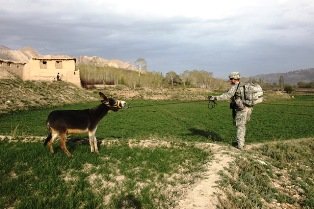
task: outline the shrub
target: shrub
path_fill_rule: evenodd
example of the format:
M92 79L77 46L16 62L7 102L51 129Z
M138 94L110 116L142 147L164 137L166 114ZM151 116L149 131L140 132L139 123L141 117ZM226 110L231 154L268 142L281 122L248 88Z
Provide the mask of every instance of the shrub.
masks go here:
M285 85L284 90L286 92L289 94L290 94L294 91L293 87L289 85Z

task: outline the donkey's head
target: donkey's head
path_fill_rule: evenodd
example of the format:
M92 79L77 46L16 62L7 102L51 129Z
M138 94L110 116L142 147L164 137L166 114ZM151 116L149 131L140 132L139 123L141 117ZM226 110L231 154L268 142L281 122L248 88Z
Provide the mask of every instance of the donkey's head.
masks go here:
M126 106L126 102L121 100L116 100L112 98L108 98L101 92L99 92L100 97L103 99L100 101L110 109L108 110L117 111L120 109L124 108Z

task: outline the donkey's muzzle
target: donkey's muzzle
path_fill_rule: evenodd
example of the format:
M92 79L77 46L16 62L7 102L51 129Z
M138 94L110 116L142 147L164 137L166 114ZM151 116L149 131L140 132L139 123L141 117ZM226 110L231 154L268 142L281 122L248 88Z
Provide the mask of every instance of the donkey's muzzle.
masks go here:
M124 101L119 101L121 100L117 101L117 107L121 109L122 108L126 108L127 107L127 103Z

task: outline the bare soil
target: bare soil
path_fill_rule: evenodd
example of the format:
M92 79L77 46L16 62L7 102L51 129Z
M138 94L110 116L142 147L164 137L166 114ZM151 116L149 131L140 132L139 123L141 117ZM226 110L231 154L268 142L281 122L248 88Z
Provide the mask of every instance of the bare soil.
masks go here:
M203 178L198 181L193 185L185 191L185 195L183 197L180 201L176 209L216 209L219 203L218 198L221 193L217 183L220 179L219 172L225 169L234 159L234 151L232 151L232 148L222 145L215 144L211 143L201 143L197 145L203 149L207 149L211 151L213 155L213 160L209 161L205 166L205 170L203 173Z

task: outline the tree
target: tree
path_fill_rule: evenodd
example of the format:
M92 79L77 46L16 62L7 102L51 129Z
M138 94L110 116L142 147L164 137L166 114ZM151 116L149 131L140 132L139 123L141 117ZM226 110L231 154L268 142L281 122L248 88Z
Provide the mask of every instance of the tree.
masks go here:
M146 73L147 69L147 63L145 59L143 58L138 58L135 62L136 67L138 70L138 84L136 85L140 86L141 84L141 74L145 71Z
M284 90L286 93L291 94L293 91L294 90L292 86L288 85L285 85Z
M147 63L145 59L143 58L139 58L135 61L135 65L139 72L140 75L143 71L147 71Z
M173 71L169 71L171 72L166 73L165 80L169 85L170 83L172 87L175 85L181 84L182 82L182 81L179 75L178 75Z
M181 78L183 82L184 87L185 87L191 84L190 71L187 70L185 71L181 74Z
M284 90L284 77L281 75L279 79L279 86L280 90Z
M181 76L183 79L184 83L188 81L189 83L190 84L196 87L207 88L210 86L212 79L212 73L202 70L193 70L191 71L184 71L184 72Z

